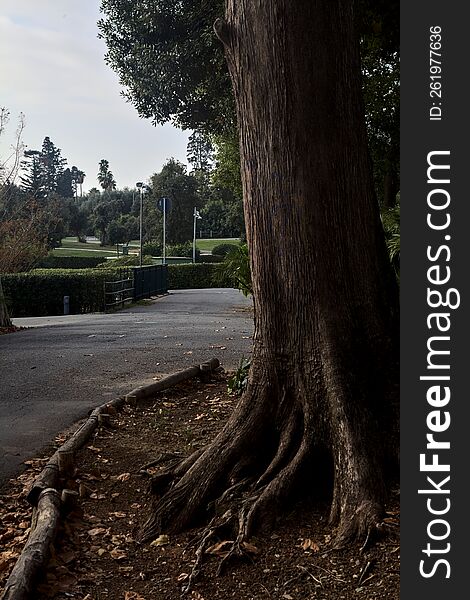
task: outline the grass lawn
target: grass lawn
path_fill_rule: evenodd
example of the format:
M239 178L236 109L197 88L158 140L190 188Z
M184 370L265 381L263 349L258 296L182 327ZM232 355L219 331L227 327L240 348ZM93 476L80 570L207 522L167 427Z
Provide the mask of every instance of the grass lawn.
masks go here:
M53 254L64 256L109 256L116 257L116 246L100 246L99 241L89 241L85 243L78 242L76 237L67 237L62 239L62 246L53 250ZM196 239L197 248L202 251L211 252L214 247L220 244L229 243L236 245L240 242L240 238L217 239L212 238L208 239ZM135 251L139 249L139 240L134 240L129 243L129 248Z
M63 247L52 250L52 255L65 256L79 256L77 257L86 256L98 256L107 257L109 256L116 257L116 251L97 250Z
M240 238L232 238L220 239L211 238L207 239L196 239L196 246L199 250L208 251L212 251L214 247L220 244L229 243L236 245L240 242Z

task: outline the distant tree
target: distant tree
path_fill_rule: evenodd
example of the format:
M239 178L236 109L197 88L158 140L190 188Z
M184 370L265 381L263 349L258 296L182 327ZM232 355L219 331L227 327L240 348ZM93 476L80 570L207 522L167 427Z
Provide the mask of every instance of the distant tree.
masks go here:
M21 188L26 194L38 200L46 197L46 192L44 182L44 169L40 151L34 150L26 150L24 153L25 160L21 164L23 174L20 178Z
M79 206L74 202L69 205L68 233L77 237L79 241L83 241L88 228L88 212L84 206Z
M0 157L0 229L3 228L13 211L19 203L17 201L21 196L20 190L16 187L15 182L20 166L21 159L24 149L24 145L22 136L25 124L24 115L20 112L14 143L9 154L5 157ZM0 327L5 328L10 328L12 324L5 298L1 279L2 269L0 265ZM0 138L4 133L10 118L10 113L5 106L0 109ZM0 231L0 245L5 243L5 237Z
M99 164L99 171L97 177L100 184L104 191L108 191L116 189L116 182L112 173L109 168L109 163L106 159L102 159Z
M132 240L138 238L139 234L139 221L134 215L122 215L110 223L108 229L108 240L110 244L126 244Z
M61 150L51 141L49 137L45 137L42 145L41 154L41 158L43 169L43 180L44 190L47 195L58 191L59 181L63 173L65 167L66 161L61 155Z
M109 233L108 229L112 221L116 220L122 215L130 211L132 204L132 192L128 190L121 191L113 190L102 194L97 198L97 202L93 210L92 219L93 225L102 245L109 243Z
M63 198L73 198L75 194L74 183L72 176L71 168L67 168L58 176L57 183L57 194Z
M193 235L193 207L201 205L201 199L198 193L198 181L193 175L189 175L185 166L181 163L172 158L163 166L160 173L155 174L151 179L152 194L151 198L155 201L164 196L170 198L171 208L167 215L167 240L168 244L181 243L191 240Z
M80 189L80 196L82 196L82 185L84 181L85 176L86 176L84 172L80 170L75 166L72 166L71 171L72 178L74 189L75 195L76 197L78 193L78 189Z

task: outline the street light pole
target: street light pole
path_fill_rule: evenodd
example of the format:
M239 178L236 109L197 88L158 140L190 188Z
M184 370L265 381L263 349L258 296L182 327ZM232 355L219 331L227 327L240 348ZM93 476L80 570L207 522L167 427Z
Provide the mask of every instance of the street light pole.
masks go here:
M163 202L163 249L162 260L162 264L166 264L166 197L163 197L162 204Z
M194 207L193 218L193 263L197 262L196 261L196 225L197 219L201 219L202 218L197 210L197 207Z
M139 239L140 243L140 247L139 266L142 267L143 263L143 185L145 185L141 182L137 182L135 187L139 188L140 196L140 217L139 221L140 227L140 234Z

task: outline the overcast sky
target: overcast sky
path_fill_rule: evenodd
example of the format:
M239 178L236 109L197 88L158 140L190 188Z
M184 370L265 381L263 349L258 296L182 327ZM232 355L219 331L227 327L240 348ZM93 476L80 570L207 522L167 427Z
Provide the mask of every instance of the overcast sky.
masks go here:
M155 127L147 120L140 119L135 109L122 98L117 77L104 62L105 43L97 38L97 25L100 0L0 0L0 104L11 111L11 121L1 147L2 155L6 152L5 143L11 142L19 112L25 113L26 123L24 141L30 149L39 149L45 136L49 136L68 161L68 166L75 165L86 173L84 191L98 185L96 177L100 159L107 159L119 187L133 187L136 181L146 181L154 173L160 170L166 160L172 156L186 163L186 146L189 133L180 131L168 125Z

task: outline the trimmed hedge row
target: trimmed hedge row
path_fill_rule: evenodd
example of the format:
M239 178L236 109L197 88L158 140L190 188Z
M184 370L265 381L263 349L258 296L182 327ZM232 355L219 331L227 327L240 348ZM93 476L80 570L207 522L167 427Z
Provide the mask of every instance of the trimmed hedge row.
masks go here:
M70 256L48 255L40 260L36 267L40 269L86 269L95 268L106 260L103 256Z
M50 269L39 269L26 273L10 274L2 275L2 282L11 316L20 317L59 315L63 314L63 296L70 296L70 314L76 314L100 311L104 310L104 281L109 280L110 272L106 269L72 269L68 270Z
M231 281L226 279L222 280L218 280L218 264L205 263L168 265L168 288L173 290L178 289L196 289L218 287L234 287Z
M69 296L70 301L69 310L73 314L104 311L104 281L110 281L118 273L118 269L109 268L60 270L56 269L37 269L27 273L9 274L2 275L2 285L10 312L12 317L63 315L63 296ZM217 264L193 263L189 264L168 264L168 289L195 289L217 287L235 287L229 279L220 279Z

